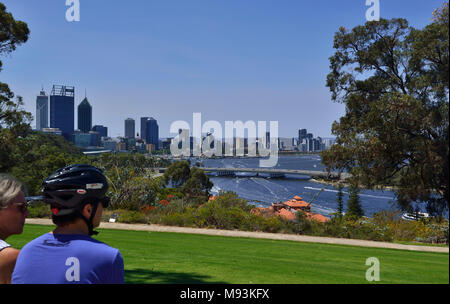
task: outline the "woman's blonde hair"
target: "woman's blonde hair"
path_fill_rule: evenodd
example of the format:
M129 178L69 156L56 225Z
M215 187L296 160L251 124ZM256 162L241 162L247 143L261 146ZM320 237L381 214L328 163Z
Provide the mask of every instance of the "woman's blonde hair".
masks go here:
M9 204L20 192L21 191L25 192L25 188L23 184L19 181L13 177L7 174L0 174L0 208L7 207Z

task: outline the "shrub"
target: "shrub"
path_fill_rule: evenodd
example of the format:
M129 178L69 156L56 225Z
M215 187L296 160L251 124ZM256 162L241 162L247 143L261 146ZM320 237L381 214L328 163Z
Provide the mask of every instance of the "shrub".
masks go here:
M44 203L44 202L33 203L28 209L29 211L29 218L51 218L51 210L49 205Z
M118 217L117 221L121 223L143 223L147 224L149 221L145 214L141 212L137 211L123 210L118 210L117 209Z
M171 214L163 216L160 220L162 224L172 226L191 227L195 227L194 223L195 221L191 214L187 213L173 213L175 214Z

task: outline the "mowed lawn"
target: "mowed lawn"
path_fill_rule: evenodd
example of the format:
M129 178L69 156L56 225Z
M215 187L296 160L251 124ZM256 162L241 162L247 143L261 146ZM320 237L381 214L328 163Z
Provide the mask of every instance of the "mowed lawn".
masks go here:
M227 237L159 232L130 231L99 229L100 233L96 238L120 250L124 258L126 283L273 283L277 284L306 283L368 283L365 278L368 267L365 263L367 258L376 257L380 262L380 283L449 283L449 255L444 253L434 253L335 245L259 239ZM52 230L53 226L26 225L22 235L9 237L7 241L16 248L20 248L35 237Z

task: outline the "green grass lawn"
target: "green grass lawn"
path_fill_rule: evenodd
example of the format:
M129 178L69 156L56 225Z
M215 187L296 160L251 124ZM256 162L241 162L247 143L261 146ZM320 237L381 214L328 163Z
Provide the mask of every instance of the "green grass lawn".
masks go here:
M125 279L127 283L285 283L368 283L365 279L365 273L368 268L365 264L366 258L375 257L380 261L380 283L449 283L449 254L348 246L246 238L225 237L159 232L145 232L99 229L100 233L96 238L120 250L123 256L125 265ZM26 225L22 235L9 237L7 241L16 248L20 248L35 237L52 230L53 226Z

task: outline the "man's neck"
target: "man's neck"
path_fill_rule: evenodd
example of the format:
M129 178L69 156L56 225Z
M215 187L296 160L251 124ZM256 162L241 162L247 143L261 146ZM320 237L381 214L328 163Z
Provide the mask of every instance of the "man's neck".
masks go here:
M77 222L68 224L63 226L57 226L57 228L52 232L55 234L80 234L89 235L89 232L87 226L84 222L78 221Z

